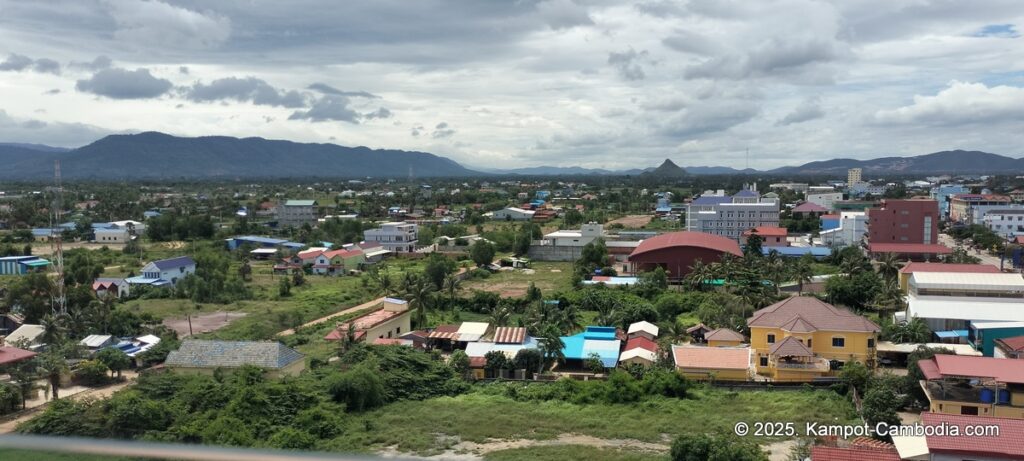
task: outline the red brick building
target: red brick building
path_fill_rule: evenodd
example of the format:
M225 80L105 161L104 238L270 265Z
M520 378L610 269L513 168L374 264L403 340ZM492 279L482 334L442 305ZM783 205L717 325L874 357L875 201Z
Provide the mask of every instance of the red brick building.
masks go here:
M938 244L938 222L940 217L937 201L929 199L893 200L882 200L880 207L868 209L868 230L869 244Z

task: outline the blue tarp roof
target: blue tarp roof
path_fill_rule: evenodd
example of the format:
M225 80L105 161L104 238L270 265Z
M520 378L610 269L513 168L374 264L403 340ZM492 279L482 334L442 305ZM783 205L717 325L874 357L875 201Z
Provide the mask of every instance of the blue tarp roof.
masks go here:
M935 334L938 337L944 339L949 339L961 337L968 337L968 330L950 330L948 331L936 331Z

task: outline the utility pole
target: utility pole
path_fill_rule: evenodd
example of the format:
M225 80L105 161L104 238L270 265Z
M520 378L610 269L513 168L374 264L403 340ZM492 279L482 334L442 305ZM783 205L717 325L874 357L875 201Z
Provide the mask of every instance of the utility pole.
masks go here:
M64 280L65 280L62 239L62 230L60 226L62 219L62 212L63 202L62 197L63 193L61 177L60 160L57 159L54 166L55 194L52 207L53 211L50 229L51 237L51 246L52 252L55 258L55 267L57 274L55 292L52 296L52 303L51 308L54 314L61 314L62 315L67 313Z

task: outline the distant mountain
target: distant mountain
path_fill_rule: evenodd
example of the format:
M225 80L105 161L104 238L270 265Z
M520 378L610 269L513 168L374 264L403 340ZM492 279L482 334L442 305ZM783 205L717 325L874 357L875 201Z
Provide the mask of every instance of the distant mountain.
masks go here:
M688 176L687 171L677 165L669 159L665 159L663 163L653 170L647 171L642 174L643 176L662 179L663 178L682 178Z
M6 143L0 142L0 149L7 147L15 147L44 152L65 152L73 150L69 148L57 147L40 144L22 143Z
M65 152L47 152L12 146L0 147L0 159L11 162L12 168L0 168L0 179L39 179L51 176L55 157L61 159L63 177L70 179L168 179L342 177L449 177L482 175L451 160L428 153L396 150L376 150L365 147L347 147L331 144L314 144L256 138L239 138L216 136L190 138L173 136L155 131L131 135L110 135L84 147Z
M809 174L824 174L845 176L847 169L861 167L867 176L881 176L897 174L946 174L1024 173L1024 159L1016 159L1000 155L978 151L953 150L909 157L885 157L868 160L839 159L811 162L800 166L784 167L768 171L767 173L804 175Z
M558 176L562 175L566 176L583 175L611 175L622 174L616 171L601 169L593 169L581 167L565 167L539 166L537 167L530 167L510 169L502 169L478 168L478 170L497 174L505 174L535 176Z

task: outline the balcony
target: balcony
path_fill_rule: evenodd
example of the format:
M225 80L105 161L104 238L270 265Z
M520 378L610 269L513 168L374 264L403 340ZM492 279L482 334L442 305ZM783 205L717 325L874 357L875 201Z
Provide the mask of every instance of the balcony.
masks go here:
M811 361L791 361L779 360L774 363L774 367L783 370L807 371L816 372L830 372L830 365L828 360L824 359L815 359Z

